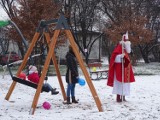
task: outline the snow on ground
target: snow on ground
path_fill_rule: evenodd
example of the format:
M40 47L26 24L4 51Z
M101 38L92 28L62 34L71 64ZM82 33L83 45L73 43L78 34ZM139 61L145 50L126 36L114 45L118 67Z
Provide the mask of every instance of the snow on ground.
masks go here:
M135 76L136 82L131 84L131 95L126 98L128 102L118 103L115 100L116 96L112 94L112 88L107 86L106 85L106 80L93 81L94 86L100 99L103 106L104 112L99 112L98 109L87 84L84 86L79 86L77 83L76 90L76 96L79 100L79 103L77 104L66 105L62 104L63 98L61 92L57 95L52 95L49 93L41 93L37 106L36 110L34 115L29 115L29 113L32 103L35 92L35 89L22 85L17 83L17 84L8 102L4 99L12 82L10 76L6 75L4 77L0 76L0 120L87 120L128 120L160 120L160 103L159 105L160 97L160 74L156 75L143 75ZM60 88L58 82L57 77L49 77L48 83L55 87L60 91ZM52 106L50 110L43 109L42 105L45 101L49 102ZM62 76L63 82L66 90L66 85L64 76ZM160 66L152 65L158 68ZM138 70L142 72L142 68ZM154 71L153 67L149 67L153 69L152 71ZM84 77L82 74L81 76L83 79ZM140 67L145 65L139 65ZM143 66L143 71L145 68Z
M78 119L82 120L87 118L88 120L92 120L96 119L101 120L105 119L112 120L142 120L142 119L147 120L156 120L160 119L160 107L159 103L160 97L160 89L159 84L160 82L159 75L154 76L136 76L136 82L132 84L131 96L127 98L128 102L118 103L115 102L115 95L111 95L112 88L106 86L106 80L94 81L93 82L94 85L104 108L104 112L98 112L98 110L87 85L83 87L77 85L76 90L76 98L80 99L79 104L65 105L62 104L63 99L61 93L54 96L49 93L42 93L39 98L38 107L35 112L35 115L29 115L29 111L31 106L35 90L29 87L22 85L18 84L15 89L9 101L4 100L6 94L8 90L9 86L12 80L5 75L5 79L1 79L0 86L1 90L0 95L1 93L0 102L0 120L10 120L23 119L28 120L37 119L41 120L43 118L49 120L53 119L60 120L69 120ZM59 86L56 77L50 77L48 82L55 86L59 91ZM50 102L52 106L50 110L45 110L41 107L44 101ZM64 81L64 76L63 79Z
M130 120L160 120L160 103L159 105L160 97L160 67L159 63L155 65L156 64L151 64L151 67L143 63L138 64L139 67L134 68L135 74L140 76L135 76L136 82L131 85L131 95L126 98L128 102L119 103L115 102L115 95L112 95L112 88L107 86L106 85L106 80L94 81L93 82L94 85L103 106L104 112L99 112L91 93L88 85L82 86L76 85L76 98L80 99L78 104L65 105L63 103L62 105L63 99L61 91L58 95L52 95L49 93L41 93L35 113L35 115L29 115L29 113L32 103L35 92L35 89L19 84L17 84L8 102L5 99L5 97L12 82L12 81L9 75L4 76L0 75L0 120L87 120ZM49 77L48 81L51 85L55 87L60 91L60 88L58 82L57 77ZM4 20L8 19L8 18L4 11L0 7L0 20ZM52 106L50 110L43 109L42 105L45 101L49 102ZM63 82L66 90L65 78L62 75ZM155 74L155 71L157 75L148 75L151 74ZM80 77L84 77L83 75Z

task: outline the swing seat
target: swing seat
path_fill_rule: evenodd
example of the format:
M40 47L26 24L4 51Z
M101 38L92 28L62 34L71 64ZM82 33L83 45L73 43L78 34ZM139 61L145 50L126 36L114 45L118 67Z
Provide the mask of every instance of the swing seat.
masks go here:
M13 76L12 79L14 81L22 84L33 88L37 89L38 85L38 84L31 82L32 81L22 79L15 76ZM49 90L46 90L45 86L42 86L42 88L41 92L49 92ZM45 77L45 80L48 80L48 77Z
M29 86L33 88L37 89L38 85L30 81L19 78L15 76L13 76L12 79L14 81L20 83L24 85Z

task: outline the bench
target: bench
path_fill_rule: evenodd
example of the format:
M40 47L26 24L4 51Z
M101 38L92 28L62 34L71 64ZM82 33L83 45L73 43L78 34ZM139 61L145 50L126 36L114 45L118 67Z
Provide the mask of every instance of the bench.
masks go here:
M89 72L90 76L92 80L106 79L108 78L108 70L106 69L102 69L102 63L98 62L94 62L96 63L90 63L88 64Z

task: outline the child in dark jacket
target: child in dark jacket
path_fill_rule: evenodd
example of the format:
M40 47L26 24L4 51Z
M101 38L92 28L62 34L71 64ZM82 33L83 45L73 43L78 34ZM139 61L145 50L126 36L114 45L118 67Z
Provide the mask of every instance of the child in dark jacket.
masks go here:
M38 72L36 67L31 65L30 67L29 65L29 71L28 80L29 80L34 83L38 84L39 82L40 76L39 78ZM58 94L60 92L56 91L56 88L53 89L50 84L46 83L44 83L42 87L42 91L49 92L51 91L51 94L54 95Z
M78 71L78 67L75 55L71 46L69 46L69 50L67 54L66 54L67 70L66 76L67 88L67 100L66 104L71 104L70 99L70 93L72 98L72 103L78 103L78 102L75 98L75 86L77 82L78 84L78 78L79 74Z

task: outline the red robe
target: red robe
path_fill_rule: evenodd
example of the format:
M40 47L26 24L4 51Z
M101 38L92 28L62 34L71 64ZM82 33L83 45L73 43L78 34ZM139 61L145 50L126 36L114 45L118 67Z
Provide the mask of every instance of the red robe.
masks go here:
M113 87L114 81L114 70L116 73L116 77L119 82L122 82L122 63L115 63L115 59L118 54L122 54L122 46L119 44L114 50L111 56L109 68L108 78L107 85ZM124 59L124 83L128 83L135 82L135 80L131 64L128 54L124 49L124 51L125 55L123 61Z

